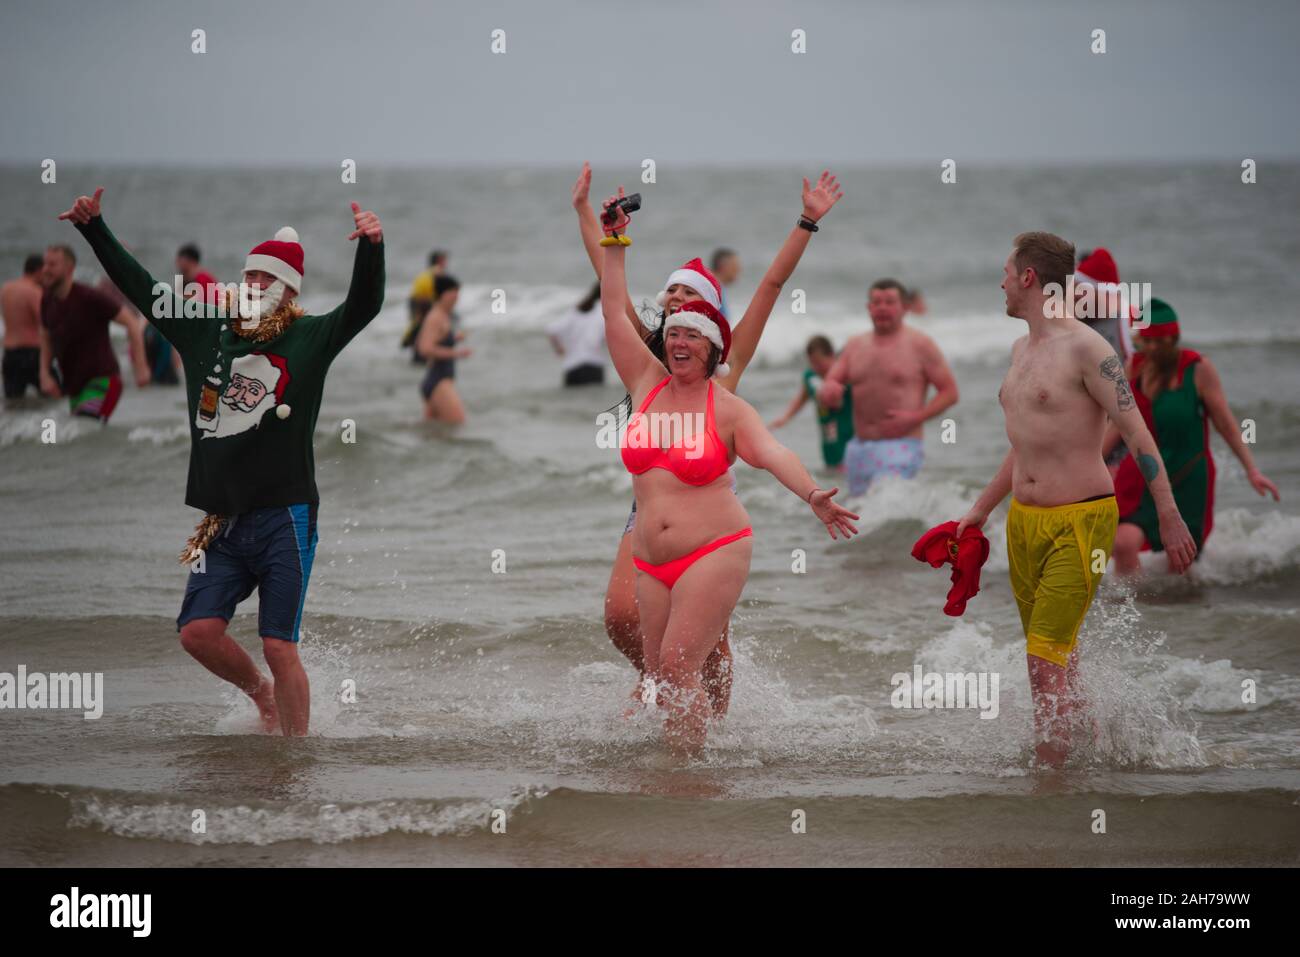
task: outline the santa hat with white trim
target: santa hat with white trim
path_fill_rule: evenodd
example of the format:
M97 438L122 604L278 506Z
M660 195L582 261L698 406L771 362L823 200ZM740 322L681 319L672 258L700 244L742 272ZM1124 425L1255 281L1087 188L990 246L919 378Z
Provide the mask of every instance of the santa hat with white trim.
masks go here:
M277 231L273 240L260 243L251 250L246 259L244 271L258 270L269 274L282 281L296 292L300 292L303 279L304 255L297 232L291 227L286 226Z
M666 303L668 296L667 289L676 283L688 286L695 290L701 298L716 310L721 310L721 286L710 270L703 263L701 259L696 258L687 262L669 276L664 288L656 297L656 301L661 307Z
M1102 247L1098 247L1087 255L1079 264L1075 272L1076 285L1082 282L1090 282L1104 287L1118 285L1120 281L1119 273L1115 262L1109 251Z
M1075 270L1075 285L1095 285L1100 293L1109 295L1118 293L1122 305L1126 290L1122 287L1117 266L1111 254L1103 247L1098 247L1083 258ZM1129 304L1128 314L1130 321L1139 321L1142 311L1135 305Z
M732 336L730 327L726 319L716 307L704 300L692 300L683 304L680 310L668 316L664 322L664 331L676 326L692 329L698 332L720 350L720 360L713 374L725 377L730 373L730 367L727 362Z

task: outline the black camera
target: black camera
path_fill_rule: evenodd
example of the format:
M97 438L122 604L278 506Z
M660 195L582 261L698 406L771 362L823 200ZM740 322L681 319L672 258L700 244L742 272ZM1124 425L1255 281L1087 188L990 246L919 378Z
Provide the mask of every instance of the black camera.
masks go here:
M607 210L602 214L602 218L607 227L619 219L616 210L621 210L628 216L641 208L641 193L635 193L617 200L609 206Z

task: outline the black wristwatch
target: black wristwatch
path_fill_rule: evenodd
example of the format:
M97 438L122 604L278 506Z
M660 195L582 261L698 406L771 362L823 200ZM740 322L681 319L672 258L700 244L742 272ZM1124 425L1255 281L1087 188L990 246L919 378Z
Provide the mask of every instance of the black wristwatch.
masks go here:
M819 227L816 222L803 215L801 215L797 224L799 227L811 232L815 232L819 231Z

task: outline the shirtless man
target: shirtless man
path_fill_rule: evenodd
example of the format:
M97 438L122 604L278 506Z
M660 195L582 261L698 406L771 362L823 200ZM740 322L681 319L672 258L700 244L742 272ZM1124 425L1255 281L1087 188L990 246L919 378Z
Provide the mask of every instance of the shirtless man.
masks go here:
M874 331L849 340L818 392L818 397L827 408L838 409L842 403L846 384L851 385L855 437L847 443L844 456L850 495L862 495L879 474L892 474L911 479L918 471L923 461L922 424L958 402L957 384L937 344L924 333L904 325L906 289L894 279L879 279L870 287L868 305ZM937 391L927 403L926 393L932 385Z
M3 319L3 362L2 373L5 399L16 399L24 396L29 385L40 392L40 314L43 289L40 280L43 267L43 257L39 254L31 254L24 261L23 276L0 285L0 315Z
M1186 571L1197 548L1176 506L1157 446L1145 425L1114 350L1098 332L1075 319L1062 291L1074 263L1074 245L1048 232L1030 232L1019 235L1003 269L1007 314L1027 321L1028 333L1013 345L1011 366L999 392L1011 448L998 472L959 524L958 537L970 524L980 528L1009 491L1013 494L1006 529L1010 578L1027 640L1027 662L1035 709L1038 761L1049 766L1061 766L1071 748L1071 714L1083 706L1077 683L1077 636L1111 553L1118 517L1112 481L1100 452L1108 418L1115 423L1137 461L1157 505L1160 531L1175 572Z

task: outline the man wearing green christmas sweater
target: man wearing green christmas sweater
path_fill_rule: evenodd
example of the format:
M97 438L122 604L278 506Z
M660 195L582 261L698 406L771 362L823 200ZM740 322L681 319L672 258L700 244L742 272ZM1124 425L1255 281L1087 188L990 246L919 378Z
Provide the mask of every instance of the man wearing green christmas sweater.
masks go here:
M303 283L303 251L295 231L287 227L249 252L238 296L227 294L217 303L181 300L173 287L155 280L119 243L100 216L102 187L91 197L81 196L60 218L72 221L92 248L109 278L177 350L184 365L192 434L186 503L207 513L181 558L192 567L177 624L182 646L211 672L242 689L255 702L267 731L278 725L286 736L307 734L310 708L308 679L297 654L300 621L316 543L317 494L312 441L328 366L339 352L380 312L384 295L384 251L379 217L352 204L355 228L348 239L360 239L346 301L329 313L308 317L294 301ZM259 596L259 632L272 679L266 679L249 655L225 631L237 605L257 588Z

